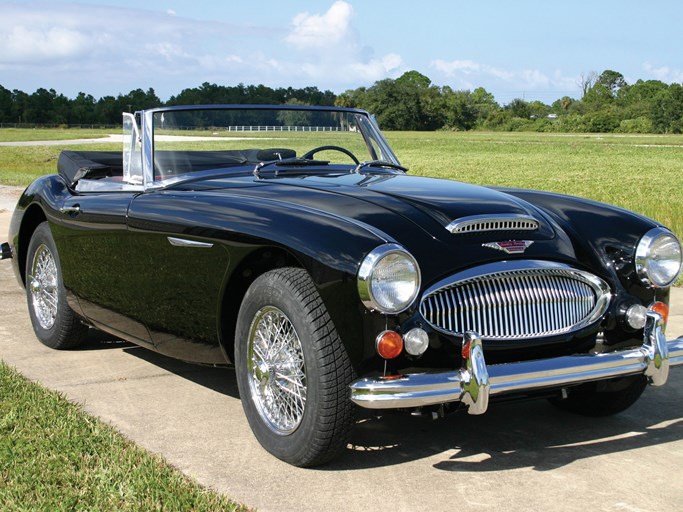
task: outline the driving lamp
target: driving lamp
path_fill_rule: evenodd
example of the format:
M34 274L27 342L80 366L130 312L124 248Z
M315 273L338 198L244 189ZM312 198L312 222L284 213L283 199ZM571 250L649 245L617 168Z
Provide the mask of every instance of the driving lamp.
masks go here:
M681 271L682 253L680 244L676 237L668 230L661 228L654 228L647 232L640 240L636 249L635 260L636 272L641 281L648 286L656 288L668 287L674 283Z
M362 302L368 309L388 314L398 314L411 306L417 297L420 287L420 274L419 267L415 259L407 251L397 244L386 244L376 248L365 257L358 271L357 280L358 291Z

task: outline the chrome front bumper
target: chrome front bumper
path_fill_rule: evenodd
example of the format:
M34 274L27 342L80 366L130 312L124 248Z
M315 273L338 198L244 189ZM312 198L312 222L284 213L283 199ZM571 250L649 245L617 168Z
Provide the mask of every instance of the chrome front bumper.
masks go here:
M362 407L373 409L410 408L452 402L461 402L467 405L469 414L483 414L488 408L489 397L501 394L563 387L587 382L640 374L646 375L651 385L662 386L667 380L670 366L683 365L683 336L668 342L662 332L663 320L659 314L650 311L644 331L644 341L641 347L605 353L581 354L548 359L486 366L481 340L476 333L467 332L463 344L463 353L470 356L463 358L463 365L459 370L436 373L416 373L389 377L363 378L355 381L350 385L352 401Z

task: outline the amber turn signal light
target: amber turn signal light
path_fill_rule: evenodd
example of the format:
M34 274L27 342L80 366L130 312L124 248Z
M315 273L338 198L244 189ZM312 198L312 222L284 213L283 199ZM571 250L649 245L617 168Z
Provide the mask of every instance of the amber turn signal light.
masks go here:
M468 360L471 356L471 345L469 341L467 341L463 340L463 344L461 350L461 355L463 360Z
M403 340L401 335L394 331L390 331L386 330L379 334L376 340L376 350L381 357L385 359L392 359L399 356L403 349Z
M667 324L669 312L669 308L667 304L658 301L649 306L649 310L657 313L661 315L663 320L665 326Z

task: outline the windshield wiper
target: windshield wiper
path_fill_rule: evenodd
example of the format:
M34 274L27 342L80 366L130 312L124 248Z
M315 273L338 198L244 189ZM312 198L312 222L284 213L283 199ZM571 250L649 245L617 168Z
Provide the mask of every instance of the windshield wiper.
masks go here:
M358 164L354 170L355 173L361 173L363 169L368 168L387 168L401 171L405 173L408 172L409 169L405 167L389 161L383 160L374 160L370 161L365 161Z
M259 176L262 170L267 167L273 166L277 167L274 171L276 177L279 171L278 167L292 168L316 166L327 166L331 162L324 160L318 160L295 157L294 158L290 158L261 162L256 165L253 172L255 176Z

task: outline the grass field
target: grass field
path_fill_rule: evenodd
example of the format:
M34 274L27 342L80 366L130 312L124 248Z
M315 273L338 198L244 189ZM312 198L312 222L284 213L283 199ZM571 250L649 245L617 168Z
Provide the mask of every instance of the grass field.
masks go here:
M167 464L161 457L152 455L124 438L111 427L85 414L80 407L69 402L60 395L29 382L15 371L0 361L0 508L3 512L40 510L49 511L74 510L107 511L189 510L198 511L246 511L247 509L214 492L204 489Z
M112 129L93 129L71 128L66 129L54 128L36 128L32 129L16 128L4 128L0 130L0 142L46 141L50 140L68 140L105 137L108 133L112 133Z

